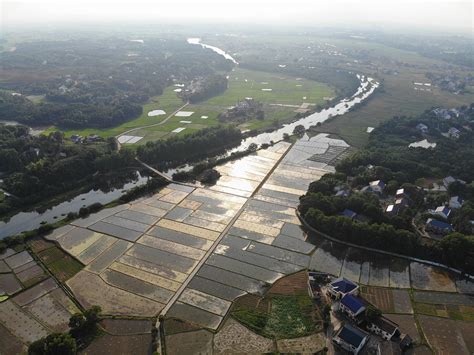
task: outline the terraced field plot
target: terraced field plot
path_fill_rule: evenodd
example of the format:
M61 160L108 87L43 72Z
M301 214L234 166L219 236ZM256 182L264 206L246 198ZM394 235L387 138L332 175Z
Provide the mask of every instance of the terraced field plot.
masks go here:
M4 336L12 337L11 343L7 344L0 343L0 353L12 353L7 351L12 345L22 347L18 344L24 344L32 342L51 333L67 331L69 319L72 314L79 311L72 301L68 297L58 286L52 278L46 280L17 294L7 301L0 303L0 329L9 333Z
M289 147L289 143L279 143L267 151L260 151L242 159L238 170L244 177L232 176L235 168L231 162L219 167L226 171L220 182L209 188L197 188L185 185L171 184L152 196L133 203L103 210L55 231L46 238L56 242L73 257L81 262L86 267L66 282L84 307L96 304L100 305L106 314L115 315L153 316L159 313L172 298L247 201L246 197L252 193ZM228 300L221 300L198 289L184 290L181 310L194 302L200 307L218 313L218 317L225 315L230 304ZM261 278L273 280L281 276L278 272L272 274L261 268ZM212 260L219 264L224 256L215 255ZM272 223L281 228L285 222L277 221ZM254 224L258 226L260 216L255 216ZM275 227L274 238L279 233ZM88 287L82 287L87 281Z
M0 257L0 295L6 295L10 296L43 280L47 277L44 271L33 259L29 252L25 250L18 253L11 249L7 249Z

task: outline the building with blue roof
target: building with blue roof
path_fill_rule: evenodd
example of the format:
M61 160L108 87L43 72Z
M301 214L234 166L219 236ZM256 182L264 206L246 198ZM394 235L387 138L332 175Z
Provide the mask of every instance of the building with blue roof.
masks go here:
M366 303L360 298L356 296L351 294L347 294L341 299L339 307L340 310L354 320L359 316L365 312L366 308Z
M345 350L357 355L362 349L366 343L368 339L368 334L364 332L360 329L345 323L335 334L332 340L334 344L336 344Z
M347 218L354 219L357 215L357 213L349 209L345 209L344 211L339 214L345 217L349 217Z
M454 230L452 225L448 223L433 219L434 218L429 218L426 223L425 229L441 234L446 234L450 233Z
M327 288L327 293L331 298L336 299L340 299L344 296L350 294L357 295L359 290L359 286L355 283L345 278L338 278L329 284Z

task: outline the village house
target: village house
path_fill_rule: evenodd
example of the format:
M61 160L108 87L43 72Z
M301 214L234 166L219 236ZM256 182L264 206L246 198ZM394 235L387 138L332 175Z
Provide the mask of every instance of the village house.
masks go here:
M363 320L359 317L366 311L366 304L363 299L351 294L346 294L348 295L343 296L340 302L339 306L339 310L353 320L358 323Z
M454 127L451 127L448 131L447 133L450 138L458 139L460 137L461 131L458 129Z
M316 299L320 298L321 294L321 284L327 283L328 279L328 275L323 273L315 272L308 272L308 292L310 297L314 299Z
M348 294L357 295L359 291L359 286L353 282L345 278L338 278L329 284L327 288L327 292L328 296L334 299L340 299L344 296Z
M422 134L426 134L428 131L428 126L422 123L419 123L416 127L416 129L422 133Z
M397 324L382 316L375 318L372 322L368 322L367 329L372 332L386 340L391 340L395 336L399 334L399 328Z
M339 214L342 216L347 217L353 220L354 219L357 217L357 213L349 209L346 209Z
M433 219L429 218L426 223L425 227L426 229L439 234L447 234L453 231L453 228L451 224Z
M335 195L335 196L342 197L349 197L351 193L350 190L340 189L342 190L337 191Z
M397 190L395 196L397 199L400 198L405 198L409 196L405 193L405 189L403 188L401 188Z
M71 134L70 140L71 138L71 141L77 144L82 143L83 137L76 134L72 135Z
M435 214L445 219L448 219L451 213L451 209L449 207L445 206L440 206L435 209L434 214Z
M361 192L370 192L380 194L382 194L385 187L385 183L384 182L380 180L375 180L377 181L371 181L368 186L363 187L361 190Z
M390 204L386 207L385 211L387 214L394 215L398 214L399 210L399 206L397 206L394 204Z
M410 203L410 200L406 198L402 197L403 198L397 198L395 201L395 205L398 206L399 209L402 209L408 207Z
M449 207L453 209L456 209L461 208L464 202L462 198L458 196L454 196L450 198L449 203Z
M335 333L332 340L334 344L336 344L345 350L353 354L357 355L365 345L369 337L367 333L364 332L360 329L348 324L345 324Z
M455 178L451 176L448 176L443 179L443 185L446 187L448 187L450 184L455 182L456 180Z

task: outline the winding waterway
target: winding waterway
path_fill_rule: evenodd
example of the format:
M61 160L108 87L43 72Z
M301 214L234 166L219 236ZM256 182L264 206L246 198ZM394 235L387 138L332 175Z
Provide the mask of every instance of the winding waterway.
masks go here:
M21 212L13 216L6 222L0 222L0 239L12 235L37 228L44 222L50 223L59 220L63 216L70 212L78 212L81 207L87 206L98 202L104 204L108 203L120 197L127 191L134 187L146 183L147 177L138 176L137 180L124 184L122 187L106 192L99 190L92 190L86 193L81 194L70 200L61 203L43 212ZM280 141L285 133L291 134L297 125L302 125L307 129L332 117L345 114L355 105L368 98L374 91L378 87L378 83L373 79L358 75L360 83L358 90L349 98L342 99L341 101L332 107L325 109L320 112L314 113L293 122L271 132L263 133L256 136L247 138L237 147L226 153L229 154L236 151L241 151L246 149L253 143L259 145L273 141ZM195 45L200 45L204 48L210 49L237 64L237 62L232 56L221 49L213 46L201 43L200 38L189 38L188 43ZM167 171L170 174L174 171Z

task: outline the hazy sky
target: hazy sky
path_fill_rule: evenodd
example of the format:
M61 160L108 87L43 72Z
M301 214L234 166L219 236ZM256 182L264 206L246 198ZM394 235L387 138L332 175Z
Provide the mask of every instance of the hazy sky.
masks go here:
M91 22L122 22L155 23L170 22L186 24L190 22L205 23L225 22L242 23L292 25L319 25L342 24L393 26L405 25L445 29L459 29L473 31L473 0L467 0L258 0L82 0L0 0L2 26L70 23Z

